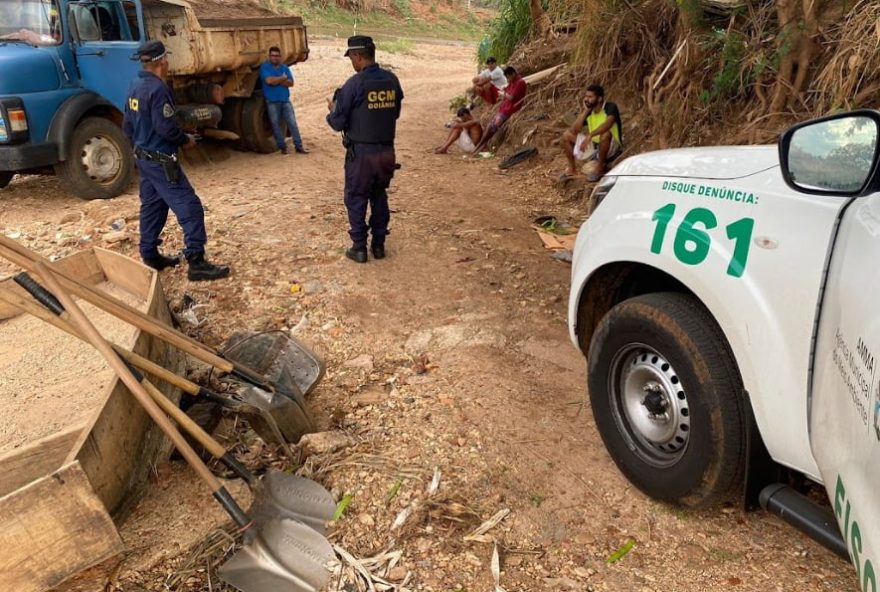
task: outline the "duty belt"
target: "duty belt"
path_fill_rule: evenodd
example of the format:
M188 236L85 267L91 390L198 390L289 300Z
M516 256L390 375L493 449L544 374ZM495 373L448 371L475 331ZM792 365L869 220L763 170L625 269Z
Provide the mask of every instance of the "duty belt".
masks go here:
M177 163L177 154L167 154L160 152L147 150L140 147L135 147L134 152L136 157L144 160L153 161L164 164L167 163Z

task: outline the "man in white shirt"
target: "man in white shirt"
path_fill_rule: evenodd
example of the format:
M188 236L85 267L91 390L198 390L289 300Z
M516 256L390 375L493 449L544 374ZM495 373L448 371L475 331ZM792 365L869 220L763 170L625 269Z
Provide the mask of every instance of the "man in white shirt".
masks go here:
M498 67L495 57L488 57L486 61L486 68L477 75L473 80L473 85L474 92L484 100L487 104L494 104L499 100L500 92L504 90L507 85L507 80L502 69Z

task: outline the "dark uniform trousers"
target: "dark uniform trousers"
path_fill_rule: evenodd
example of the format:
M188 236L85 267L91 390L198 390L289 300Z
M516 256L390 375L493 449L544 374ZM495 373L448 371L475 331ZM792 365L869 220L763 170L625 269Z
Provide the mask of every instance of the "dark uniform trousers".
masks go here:
M350 228L349 232L354 248L367 248L368 231L372 233L373 245L384 245L390 219L387 190L394 175L396 159L393 147L376 144L354 144L348 148L345 165L345 180L344 201L348 214ZM370 209L369 224L366 219L368 205Z
M173 184L167 179L162 163L139 159L135 162L140 173L140 197L141 201L140 216L140 252L142 258L154 258L158 256L158 248L161 243L159 236L166 223L169 209L173 211L184 233L185 248L184 255L188 257L194 254L204 252L207 239L204 217L204 211L200 201L182 169L180 170L178 183Z

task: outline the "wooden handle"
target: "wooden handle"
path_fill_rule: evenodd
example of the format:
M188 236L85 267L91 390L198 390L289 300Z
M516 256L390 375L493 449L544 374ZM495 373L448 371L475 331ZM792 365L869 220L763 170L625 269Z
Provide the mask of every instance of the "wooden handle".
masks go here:
M8 289L0 287L0 300L46 322L67 333L84 341L87 340L70 323L66 313L60 317L53 314L32 300L21 297ZM111 343L114 350L128 362L139 369L179 388L191 395L197 396L201 393L198 385L135 353Z
M222 459L226 452L225 448L189 417L185 412L172 402L155 386L145 379L141 383L152 398L167 415L193 437L210 454L215 458Z
M250 483L256 483L256 478L233 457L229 455L223 446L197 424L176 405L166 398L161 391L145 378L141 383L156 403L180 426L194 438L213 456L222 461ZM87 341L67 319L66 310L58 316L32 301L18 296L6 288L0 286L0 300L5 302L83 341ZM200 392L199 386L136 354L110 343L116 353L121 356L131 365L173 384L197 396Z
M153 420L169 438L181 454L215 495L224 488L221 484L179 432L171 423L141 384L133 375L66 291L61 287L60 283L46 265L39 261L32 264L36 272L45 283L50 291L59 299L87 341L97 349L114 371L133 394L139 403Z
M235 366L230 362L217 355L215 351L201 343L160 322L139 310L116 299L51 265L49 261L37 253L27 249L8 237L0 235L0 252L5 258L19 266L30 271L36 271L36 265L42 265L56 275L59 283L73 294L117 317L203 361L227 373L233 372Z

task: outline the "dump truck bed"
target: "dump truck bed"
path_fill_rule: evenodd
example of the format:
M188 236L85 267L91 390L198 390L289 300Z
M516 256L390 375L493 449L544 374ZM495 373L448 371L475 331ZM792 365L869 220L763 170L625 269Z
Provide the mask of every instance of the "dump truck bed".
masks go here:
M171 76L182 76L240 70L244 68L254 68L267 59L268 47L275 46L280 47L284 63L291 64L307 60L308 48L306 29L300 17L279 17L232 19L198 19L190 5L183 0L146 0L143 4L147 30L150 38L161 40L171 53L169 59Z

